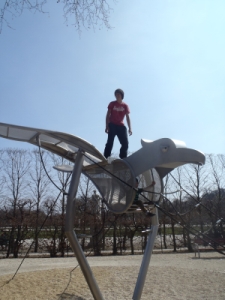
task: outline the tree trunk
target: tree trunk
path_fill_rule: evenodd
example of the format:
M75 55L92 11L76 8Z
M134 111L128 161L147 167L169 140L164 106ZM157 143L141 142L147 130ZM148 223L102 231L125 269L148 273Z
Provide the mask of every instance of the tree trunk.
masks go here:
M176 243L176 238L175 233L174 222L171 222L172 235L173 239L173 245L174 251L175 253L177 248Z
M116 225L116 221L114 222L113 233L113 255L117 255L117 251L116 236L116 232L117 226Z
M166 228L165 219L163 219L163 240L164 248L167 249L166 236Z

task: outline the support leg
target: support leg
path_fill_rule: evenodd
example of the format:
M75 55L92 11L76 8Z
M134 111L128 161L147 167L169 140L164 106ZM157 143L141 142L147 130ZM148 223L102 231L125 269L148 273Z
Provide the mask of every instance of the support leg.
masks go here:
M154 209L157 210L153 212L157 214L152 218L152 226L151 231L149 234L148 240L143 258L138 277L133 296L132 300L138 300L142 297L141 296L146 278L147 273L150 262L152 251L153 251L154 243L158 230L158 215L157 208Z
M104 300L104 299L95 280L94 276L86 258L81 247L79 243L76 235L73 229L74 220L75 216L74 203L77 191L81 173L84 159L82 152L80 151L77 155L75 164L70 185L68 198L67 200L66 215L65 232L72 248L78 261L82 271L91 291L93 296L95 300Z

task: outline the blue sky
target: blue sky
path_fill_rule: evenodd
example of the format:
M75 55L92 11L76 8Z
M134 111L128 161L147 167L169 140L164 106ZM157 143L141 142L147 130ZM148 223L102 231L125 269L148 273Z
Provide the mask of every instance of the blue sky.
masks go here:
M24 12L21 16L12 20L11 25L14 29L4 26L0 39L0 63L1 67L0 94L0 122L18 125L66 132L83 138L103 152L107 137L105 131L105 119L108 103L114 99L114 90L121 87L125 92L124 101L130 106L133 134L129 139L129 151L134 152L141 147L140 138L152 140L163 138L171 138L184 141L188 147L200 150L205 153L225 154L225 41L224 37L225 27L225 2L217 0L164 0L138 1L118 0L117 4L110 0L113 10L110 17L111 31L105 28L88 31L84 29L80 37L72 25L66 26L61 6L51 1L44 7L49 14ZM0 138L0 148L10 147L29 148L28 144L11 141ZM119 152L119 144L116 139L113 150L115 154Z

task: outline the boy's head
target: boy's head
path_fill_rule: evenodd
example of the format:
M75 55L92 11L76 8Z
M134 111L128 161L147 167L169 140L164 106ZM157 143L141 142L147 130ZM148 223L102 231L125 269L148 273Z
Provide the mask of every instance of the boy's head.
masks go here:
M117 95L115 94L120 94L123 100L124 96L124 91L121 89L116 89L114 93L115 97Z

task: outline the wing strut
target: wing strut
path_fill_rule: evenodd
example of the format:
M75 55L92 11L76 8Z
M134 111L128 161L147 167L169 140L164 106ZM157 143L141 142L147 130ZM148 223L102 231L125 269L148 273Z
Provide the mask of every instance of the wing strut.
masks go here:
M104 300L93 274L91 269L85 256L79 243L75 232L73 228L74 227L75 211L75 199L77 191L81 173L83 165L84 157L83 153L80 149L77 154L76 161L73 171L67 199L66 214L65 232L69 240L71 246L73 250L81 268L90 289L95 300Z

